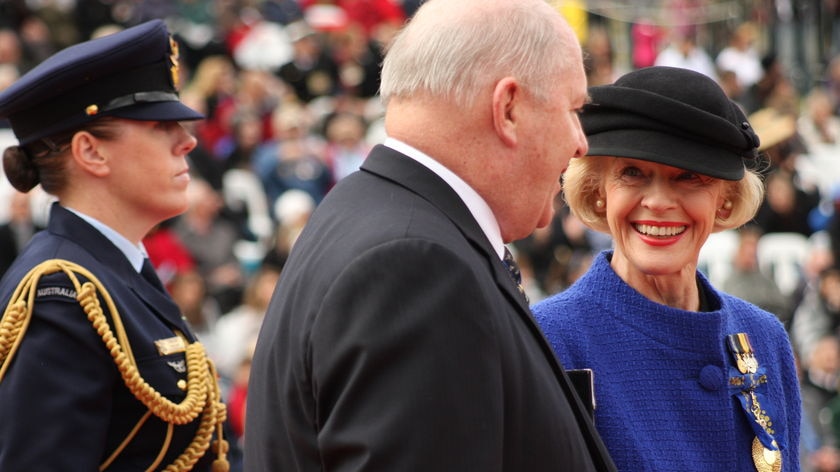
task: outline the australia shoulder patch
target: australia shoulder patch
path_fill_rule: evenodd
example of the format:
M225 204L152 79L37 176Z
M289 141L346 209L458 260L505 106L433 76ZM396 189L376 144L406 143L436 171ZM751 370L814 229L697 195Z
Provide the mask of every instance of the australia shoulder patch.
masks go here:
M38 285L36 293L36 299L42 300L46 299L55 300L66 300L75 302L77 299L77 294L74 288L69 286L49 285Z

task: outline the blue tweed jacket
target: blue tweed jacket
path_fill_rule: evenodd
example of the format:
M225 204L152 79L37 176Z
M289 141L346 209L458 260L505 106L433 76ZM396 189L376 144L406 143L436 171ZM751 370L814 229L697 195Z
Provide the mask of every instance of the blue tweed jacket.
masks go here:
M563 365L568 369L593 368L596 400L595 424L619 470L630 472L654 471L719 472L755 471L750 450L755 435L752 425L739 400L741 390L732 379L740 376L726 343L727 334L748 333L760 368L766 373L766 382L757 387L762 404L772 421L773 436L782 451L783 471L799 471L800 396L792 352L786 332L774 316L746 302L714 289L703 275L698 273L698 280L712 311L696 312L679 310L650 301L621 280L610 266L611 252L607 251L597 256L590 270L568 289L533 306L534 314Z

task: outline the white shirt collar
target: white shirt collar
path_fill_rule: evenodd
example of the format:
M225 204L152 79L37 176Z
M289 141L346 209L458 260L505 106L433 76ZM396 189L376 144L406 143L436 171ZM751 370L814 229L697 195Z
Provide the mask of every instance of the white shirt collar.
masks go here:
M504 255L504 243L499 225L490 207L482 197L460 177L430 156L403 142L388 136L384 141L384 145L409 157L426 167L445 181L458 195L465 204L501 259Z
M113 229L96 219L77 210L70 208L64 207L90 224L108 239L124 254L135 269L139 274L145 257L147 257L145 249L142 243L138 246L132 243Z

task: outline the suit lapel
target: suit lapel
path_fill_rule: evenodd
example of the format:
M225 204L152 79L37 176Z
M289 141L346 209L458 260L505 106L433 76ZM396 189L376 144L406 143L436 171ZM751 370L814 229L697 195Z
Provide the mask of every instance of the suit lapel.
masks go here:
M511 279L509 274L485 235L467 207L454 190L442 179L420 163L386 146L378 145L373 150L362 166L362 170L373 173L392 181L410 190L431 203L450 219L460 230L475 249L490 262L496 283L511 302L529 323L533 323L529 307Z

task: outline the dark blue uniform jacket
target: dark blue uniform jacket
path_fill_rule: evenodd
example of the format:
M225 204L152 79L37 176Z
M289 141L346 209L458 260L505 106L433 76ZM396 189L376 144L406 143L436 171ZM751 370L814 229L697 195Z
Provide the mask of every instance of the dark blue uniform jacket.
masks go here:
M33 316L20 348L0 384L0 471L95 471L121 442L147 410L127 389L110 354L76 299L74 286L64 272L43 277L38 286ZM43 261L56 258L69 260L84 267L100 280L116 304L142 377L156 390L174 402L181 402L186 394L177 384L186 377L184 352L161 355L153 342L174 337L174 329L183 332L190 341L194 339L178 308L167 294L157 289L136 272L123 253L102 234L78 216L55 203L51 210L48 228L35 236L0 282L0 302L5 309L16 286L29 270ZM165 440L166 424L153 415L108 470L145 470L157 456ZM189 424L175 427L169 451L161 467L168 465L190 445L200 418ZM195 470L203 469L209 452Z

